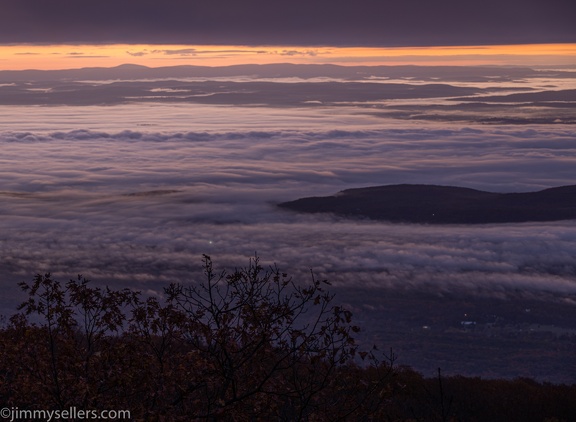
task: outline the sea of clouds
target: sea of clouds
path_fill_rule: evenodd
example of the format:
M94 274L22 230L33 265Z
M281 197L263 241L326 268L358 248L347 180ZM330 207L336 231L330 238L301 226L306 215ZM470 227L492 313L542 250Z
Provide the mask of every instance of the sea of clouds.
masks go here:
M576 221L468 226L430 226L341 219L328 215L300 215L277 208L276 203L301 197L328 195L348 188L404 183L454 185L498 192L528 191L575 183L576 169L576 134L570 125L524 125L510 126L408 122L376 117L351 108L311 108L233 107L184 104L130 104L111 107L0 107L2 123L0 134L0 274L5 293L0 307L9 311L21 297L15 282L30 280L35 273L51 272L64 281L80 273L100 284L135 288L158 295L169 281L192 281L199 276L202 253L210 254L219 268L241 266L257 253L265 265L277 264L283 270L309 281L309 269L331 281L336 289L423 289L438 292L464 292L502 297L512 290L535 296L548 292L568 298L576 293Z

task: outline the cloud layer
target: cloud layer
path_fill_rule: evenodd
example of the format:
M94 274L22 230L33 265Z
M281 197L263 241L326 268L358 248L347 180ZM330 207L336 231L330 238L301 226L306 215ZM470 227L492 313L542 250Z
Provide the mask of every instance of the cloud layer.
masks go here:
M49 271L64 279L80 272L102 283L127 286L158 294L165 282L189 280L198 274L201 253L211 254L221 266L242 264L257 251L268 265L274 263L306 279L310 268L332 281L337 289L411 289L441 292L463 292L500 297L517 290L536 295L547 291L564 297L576 294L576 226L573 221L537 224L437 227L340 220L329 216L302 216L278 209L275 203L304 196L331 194L345 188L398 183L427 183L463 186L495 191L526 191L573 183L576 154L575 134L568 125L511 127L414 125L405 123L385 128L381 119L352 114L264 109L256 111L227 109L223 128L237 126L237 130L217 131L87 130L50 131L50 123L34 132L13 130L0 133L2 189L0 243L3 258L0 271L6 283L30 278L34 273ZM135 105L84 109L75 125L87 127L103 122L110 127L126 125L133 107L141 113L147 108ZM201 112L202 107L172 108L163 116L161 105L149 123L177 127L182 116ZM37 109L36 118L44 123L66 114L66 109ZM13 290L5 296L6 307L16 294ZM277 121L264 123L276 114ZM333 124L334 130L321 129Z
M97 284L133 288L158 296L167 282L193 282L201 276L201 254L211 254L218 269L240 266L257 252L266 266L275 264L300 280L309 281L311 271L331 281L336 300L351 308L370 337L379 344L393 343L396 326L402 323L410 342L399 342L414 362L425 366L432 358L416 351L448 346L441 335L431 347L428 331L417 334L423 324L456 328L469 307L489 322L497 315L513 316L509 323L538 314L538 322L558 324L570 332L576 288L576 221L468 226L428 226L339 219L329 215L300 215L277 208L276 203L306 196L329 195L347 188L402 183L454 185L498 192L527 191L574 183L576 164L575 118L571 101L532 104L542 91L557 94L573 89L573 77L565 72L545 77L535 71L499 69L497 80L485 74L486 69L438 69L440 80L428 69L412 69L413 75L362 75L381 84L380 92L398 90L381 102L332 91L344 86L345 75L294 74L260 75L258 79L218 73L207 84L194 84L196 90L233 86L247 93L243 100L208 104L190 101L172 101L189 83L178 76L138 78L147 80L136 96L119 105L97 106L94 100L121 91L125 101L127 84L99 69L89 71L101 77L96 81L74 72L57 82L23 73L4 73L0 94L12 92L35 101L0 106L0 278L2 285L0 313L10 314L23 298L15 283L48 271L63 282L81 272ZM530 92L529 96L502 99L502 103L451 101L445 86L435 90L435 98L422 99L419 86L441 82L482 94L481 86L499 93ZM65 98L87 98L85 106L54 106L45 94L57 91ZM473 376L476 363L455 352L451 345L445 356L455 356ZM498 359L492 345L480 373ZM111 70L127 74L148 70L130 66ZM332 94L333 102L317 103L319 92ZM269 87L272 77L276 94L255 91L255 87ZM296 93L299 100L286 107L285 97ZM331 76L330 89L319 89L322 85L324 76ZM91 98L96 86L109 93ZM548 351L534 362L539 369ZM553 379L570 379L564 370ZM514 350L526 347L519 341ZM550 124L533 124L543 119Z
M345 45L400 46L574 42L576 35L572 19L573 3L569 0L534 0L519 2L512 0L499 1L490 0L474 5L455 0L434 2L416 0L390 1L361 0L354 2L320 0L312 2L301 0L280 3L261 0L193 2L182 0L124 0L120 2L109 0L89 1L61 0L4 0L2 6L3 11L0 17L0 43L153 43L263 45Z

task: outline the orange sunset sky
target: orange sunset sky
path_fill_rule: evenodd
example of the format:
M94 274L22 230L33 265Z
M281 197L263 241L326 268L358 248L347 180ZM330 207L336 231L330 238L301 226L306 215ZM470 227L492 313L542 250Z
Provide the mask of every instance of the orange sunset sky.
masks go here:
M248 63L257 64L286 62L302 64L385 65L507 65L533 66L576 65L576 44L545 44L433 47L406 47L384 48L323 46L319 47L303 46L213 46L191 45L105 44L81 45L0 45L0 69L5 70L40 69L64 69L88 67L109 67L130 63L154 67L182 65L222 66Z

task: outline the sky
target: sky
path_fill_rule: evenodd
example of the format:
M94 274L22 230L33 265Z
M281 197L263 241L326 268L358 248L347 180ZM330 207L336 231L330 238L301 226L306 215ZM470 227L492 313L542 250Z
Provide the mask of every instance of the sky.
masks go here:
M88 43L248 45L310 45L365 46L411 46L562 43L575 41L574 9L572 0L489 0L466 2L459 0L358 0L353 2L346 0L298 0L275 2L264 0L221 0L199 1L177 0L50 0L3 0L0 21L0 39L2 43Z
M75 45L66 44L62 45L0 45L0 70L40 69L72 69L86 67L111 67L128 63L154 67L185 65L224 66L248 63L253 64L283 63L287 62L299 64L378 65L478 65L561 66L574 65L576 61L576 44L544 44L477 46L429 47L348 47L325 46L317 47L295 46L254 46L166 45L128 44L107 44Z
M359 0L355 1L333 0L274 2L259 0L222 0L200 1L172 0L124 0L120 1L102 0L3 0L0 4L0 69L48 69L96 66L113 66L125 63L159 66L182 64L198 64L214 66L244 63L290 62L296 63L375 64L527 64L540 65L553 63L559 65L572 64L576 55L576 31L573 2L569 0L486 0L481 2L402 0Z
M130 104L110 106L109 95L132 85L124 80L109 91L107 83L1 83L0 136L3 149L2 166L5 225L17 228L7 232L2 244L13 259L0 268L6 274L24 274L39 261L35 233L44 231L45 269L63 273L75 267L109 278L123 278L124 265L99 268L108 248L127 262L143 262L143 247L170 241L162 234L166 224L181 228L206 223L199 241L195 227L181 235L184 240L169 245L167 256L182 248L200 254L206 246L218 244L226 260L247 253L242 240L268 223L281 225L261 231L263 237L283 228L285 216L278 216L270 201L291 200L303 195L332 194L345 188L392 183L439 183L498 191L535 190L574 181L573 107L565 101L554 101L547 107L530 107L531 97L523 108L514 103L495 104L449 103L443 100L454 87L485 87L501 90L572 91L574 78L569 76L515 77L501 72L462 80L434 78L438 98L423 100L403 95L360 104L341 100L325 107L315 96L305 107L249 106L268 98L257 93L240 103L198 103L177 99L182 92L197 100L235 94L232 81L227 81L230 92L211 92L222 83L179 87L153 82L141 86ZM55 69L135 63L154 67L181 64L216 66L244 63L437 64L576 65L576 39L573 0L485 0L481 2L414 0L294 0L287 2L256 0L114 0L0 0L0 69ZM325 253L311 242L308 265L346 274L348 256L357 268L373 261L376 269L389 259L386 252L373 252L380 242L359 226L342 224L349 228L328 233L323 246L345 237L347 241ZM415 241L422 228L394 228L409 238L399 250L407 267L425 275L437 257L424 240ZM499 235L506 230L495 229L484 241L495 254L462 259L462 266L477 261L480 271L510 274L525 263L508 265ZM304 222L295 231L289 224L283 233L290 240L275 246L271 259L290 255L286 263L292 268L307 251L296 246L308 243L309 228ZM102 247L92 262L72 261L53 255L55 250L76 250L86 232ZM468 229L449 230L449 245L439 256L476 254L464 239ZM563 243L562 230L573 236L572 224L559 223L559 229L552 223L550 244L562 244L561 265L572 263L570 242ZM521 258L533 227L509 229L513 248ZM385 77L371 81L401 84L401 92L419 92L413 83L431 83L411 76L395 81ZM94 100L79 107L46 107L47 93L70 105L72 96ZM322 79L291 93L300 102L313 86L315 95L326 94ZM158 276L167 265L153 261L142 266L136 277ZM262 237L247 251L274 249ZM424 261L409 258L423 241ZM60 227L73 227L77 221L79 229L64 236ZM176 202L186 210L176 216L171 210ZM142 215L140 200L149 204L150 214ZM549 241L544 233L538 243L547 251ZM503 117L520 125L497 126ZM333 224L320 221L318 234ZM543 252L526 253L526 263ZM285 84L279 83L282 98L287 97ZM542 264L544 274L557 264ZM555 126L537 125L538 121L554 122ZM101 98L109 100L106 106L98 105Z

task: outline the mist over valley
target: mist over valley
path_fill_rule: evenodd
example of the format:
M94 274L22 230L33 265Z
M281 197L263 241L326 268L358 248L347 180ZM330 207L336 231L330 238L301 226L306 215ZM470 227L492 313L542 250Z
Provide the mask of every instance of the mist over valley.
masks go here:
M294 213L277 207L280 203L313 196L327 196L343 190L395 184L427 184L462 187L500 193L529 192L574 184L576 173L575 96L576 80L573 70L476 67L356 67L283 65L203 69L186 67L159 69L132 67L67 71L0 72L1 157L0 224L2 312L10 315L22 296L15 283L48 271L64 281L81 273L101 285L139 289L151 295L162 295L166 283L193 281L200 273L201 254L208 253L221 268L243 265L257 253L266 265L276 265L296 278L310 279L310 268L319 277L328 279L337 298L351 308L366 330L362 341L378 340L384 347L397 346L401 362L429 372L441 363L446 373L487 374L486 358L471 362L463 345L473 344L485 352L493 347L504 362L493 367L493 376L530 376L572 383L576 358L570 351L576 324L576 220L488 224L409 224ZM435 359L406 342L410 335L422 344L436 344L439 356ZM538 358L548 343L537 336L547 336L559 347L549 360ZM526 365L510 367L508 360L529 349ZM477 330L462 329L461 321L474 321Z

